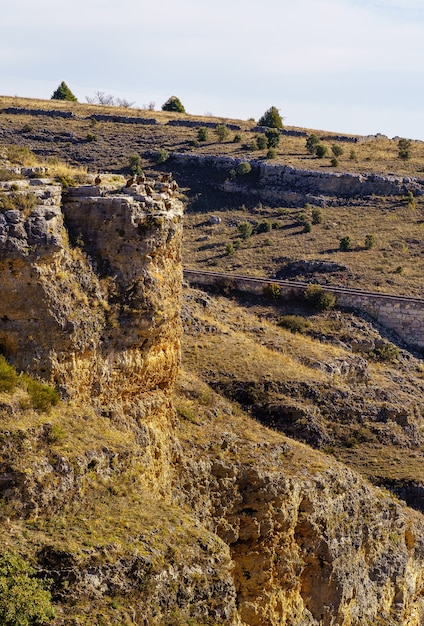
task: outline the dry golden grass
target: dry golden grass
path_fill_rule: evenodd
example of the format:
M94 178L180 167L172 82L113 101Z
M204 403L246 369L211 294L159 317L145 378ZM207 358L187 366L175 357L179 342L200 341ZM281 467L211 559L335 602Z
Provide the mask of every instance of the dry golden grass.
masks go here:
M250 143L257 133L251 131L256 127L256 121L207 116L194 116L187 114L99 105L85 103L0 96L0 109L15 107L51 110L71 111L82 119L95 114L119 115L155 119L159 124L150 126L140 127L121 124L100 123L96 125L96 134L105 139L119 133L124 135L129 143L133 137L135 147L141 135L147 139L153 149L163 147L172 150L184 150L191 149L199 154L225 155L240 158L261 160L266 158L266 150L248 151L243 145ZM354 143L332 140L339 135L330 131L291 127L287 130L299 130L322 137L331 154L331 144L336 143L343 148L343 154L338 158L338 167L331 167L330 156L320 160L306 151L304 137L283 136L277 149L274 163L281 163L301 168L336 171L388 173L411 176L420 176L424 170L424 142L416 141L412 142L411 159L406 162L398 158L397 139L390 139L382 137L360 137L359 143ZM28 123L35 128L40 127L55 129L67 129L82 137L88 132L93 132L93 128L88 120L80 119L56 119L43 117L37 121L37 116L2 114L2 121L5 127L22 127ZM235 131L231 131L228 140L220 143L211 128L208 141L190 145L197 139L197 128L205 122L219 124L224 123L235 124L240 127L241 142L234 143ZM177 119L199 122L195 129L175 126L167 126L167 122Z
M424 273L424 200L417 199L415 209L408 206L407 200L401 201L381 199L374 206L328 207L321 209L323 222L312 226L312 231L307 234L299 220L300 213L310 219L310 210L267 208L259 205L252 209L242 206L238 209L222 207L218 213L223 223L213 226L208 224L210 213L187 213L185 219L183 260L186 267L212 270L256 276L272 276L289 262L298 260L329 261L345 266L345 271L313 276L314 280L342 286L406 295L424 296L422 277ZM237 224L244 221L255 221L259 223L264 220L276 225L271 231L251 236L247 241L242 240L237 229ZM346 253L339 250L340 237L351 236L352 249ZM375 236L375 246L369 250L365 249L365 237L370 234ZM237 247L237 241L242 245L231 254L227 253L227 244Z
M354 373L338 374L333 365L359 358L340 342L352 335L351 323L355 324L354 316L337 313L310 314L310 335L293 334L275 324L281 314L290 312L290 305L244 299L242 303L220 296L211 297L206 308L188 296L191 317L186 321L183 342L183 370L176 390L176 402L186 435L206 444L213 436L213 429L218 427L237 432L250 442L277 441L282 435L253 421L255 410L268 405L275 407L280 403L282 413L286 404L313 411L319 406L334 439L327 452L367 477L387 485L393 479L424 482L424 452L405 438L404 426L394 421L378 422L367 409L393 407L394 420L405 409L418 420L415 426L420 430L423 411L424 386L420 361L412 363L401 356L392 362L374 362L365 352L359 355L361 359L367 359L367 379L357 379ZM251 388L256 408L238 405L238 397L243 395L243 388ZM370 339L369 331L364 328L364 338ZM332 398L329 402L323 399L331 392ZM315 332L321 339L313 339Z

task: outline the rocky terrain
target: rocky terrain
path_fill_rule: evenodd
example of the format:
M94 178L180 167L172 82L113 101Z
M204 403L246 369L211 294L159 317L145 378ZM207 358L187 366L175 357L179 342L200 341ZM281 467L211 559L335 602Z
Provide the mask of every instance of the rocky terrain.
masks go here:
M163 176L132 181L102 174L100 183L62 187L44 170L13 167L4 160L1 168L11 174L0 190L0 261L1 265L0 344L3 357L0 381L15 381L0 387L0 422L1 554L18 555L36 571L27 588L39 594L42 581L49 580L53 613L39 623L72 626L117 624L147 626L251 626L358 626L373 624L420 626L424 618L424 521L421 504L423 403L422 360L388 341L367 321L337 312L309 315L310 329L294 335L278 323L286 311L268 303L213 296L182 286L182 203ZM61 401L37 407L31 395L31 380L39 380L60 391ZM305 316L303 308L289 311Z

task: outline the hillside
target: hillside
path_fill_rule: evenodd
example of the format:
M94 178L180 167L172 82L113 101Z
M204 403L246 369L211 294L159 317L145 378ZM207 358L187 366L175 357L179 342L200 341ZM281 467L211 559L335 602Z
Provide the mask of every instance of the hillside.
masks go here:
M341 157L338 172L361 172L360 183L386 189L388 194L348 198L333 177L319 177L325 192L314 196L318 180L309 174L311 188L293 188L287 206L259 201L254 190L269 191L267 165L252 159L252 173L228 184L228 166L253 155L233 140L193 146L198 127L218 121L161 113L2 98L0 118L0 249L2 301L0 311L0 383L1 498L0 615L5 624L17 624L22 610L13 592L18 558L22 559L19 583L29 624L49 623L53 626L105 626L111 624L150 626L362 626L366 624L421 626L424 616L424 483L423 462L424 391L423 360L366 317L338 310L318 311L298 301L283 301L230 293L197 291L182 281L182 265L272 276L291 269L294 278L344 281L385 291L422 295L422 253L421 144L417 142L408 163L397 158L397 142L381 138L328 140L356 147L358 160ZM305 151L305 136L285 135L272 162L294 168L296 182L303 168L336 170ZM241 128L242 144L259 133L253 121L218 120ZM327 257L344 268L322 273L313 265L295 265L299 258L311 262ZM138 154L145 175L127 185L130 156ZM337 249L338 236L350 232L356 247L346 253ZM271 224L243 239L239 222ZM157 120L138 124L116 119L93 121L94 114ZM322 220L303 233L313 209L319 208ZM322 198L322 206L304 206L304 194ZM376 233L376 244L366 250L361 242L368 233ZM180 186L177 193L165 173L171 171ZM70 117L43 115L42 111L73 113ZM382 146L374 161L367 160L377 145ZM27 108L27 112L4 112L11 107ZM282 192L277 183L272 189L273 198ZM170 152L158 163L158 150ZM211 225L211 214L222 220Z

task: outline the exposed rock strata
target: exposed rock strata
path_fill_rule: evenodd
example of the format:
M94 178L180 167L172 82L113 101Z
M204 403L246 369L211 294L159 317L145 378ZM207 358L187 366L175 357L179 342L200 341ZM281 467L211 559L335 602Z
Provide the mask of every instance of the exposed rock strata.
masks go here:
M85 435L81 421L98 420L95 441L80 437L62 450L51 425L38 421L26 431L13 427L2 433L1 493L8 507L2 537L9 545L20 532L28 543L31 536L38 550L27 548L56 585L56 599L62 608L55 622L57 626L96 623L167 625L190 623L261 626L359 626L367 622L414 626L422 624L424 522L335 462L276 433L271 446L263 429L256 444L231 423L226 431L216 425L210 443L178 442L170 392L179 367L179 300L182 275L180 257L182 204L166 196L161 186L152 194L144 186L127 188L91 187L73 189L62 199L56 186L44 182L36 193L37 203L27 211L11 210L0 214L0 346L18 368L58 385L64 395L96 408L89 416L72 415ZM18 418L20 408L7 403L1 408L3 419ZM118 598L124 607L117 622L109 597ZM66 544L66 549L53 543L50 530ZM83 543L74 546L71 530Z

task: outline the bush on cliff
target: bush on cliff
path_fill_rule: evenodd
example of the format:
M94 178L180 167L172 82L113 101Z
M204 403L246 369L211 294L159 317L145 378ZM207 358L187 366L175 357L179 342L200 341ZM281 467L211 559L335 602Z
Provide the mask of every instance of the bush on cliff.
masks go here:
M0 354L0 392L10 392L14 390L17 385L18 380L18 376L15 368L8 364L4 356Z
M50 586L50 581L41 580L36 577L36 571L22 557L6 551L0 557L0 623L4 626L27 626L47 624L55 617L55 611L51 601Z

